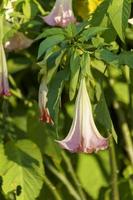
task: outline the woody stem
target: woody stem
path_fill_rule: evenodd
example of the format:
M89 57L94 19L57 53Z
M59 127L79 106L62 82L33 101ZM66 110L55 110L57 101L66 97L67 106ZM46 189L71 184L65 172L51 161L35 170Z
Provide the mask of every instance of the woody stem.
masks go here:
M114 138L110 137L110 146L109 150L110 156L111 172L112 176L111 175L112 181L111 179L112 193L111 191L112 196L112 200L120 200L119 193L118 184L118 180L117 171L118 173L116 158L114 143L113 139Z

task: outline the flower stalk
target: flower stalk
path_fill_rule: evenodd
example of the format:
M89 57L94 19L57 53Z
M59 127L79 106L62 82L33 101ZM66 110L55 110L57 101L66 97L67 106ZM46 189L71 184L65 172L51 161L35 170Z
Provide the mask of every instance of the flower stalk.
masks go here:
M112 178L111 183L112 189L111 193L112 197L112 200L120 200L119 194L118 183L118 176L117 178L118 171L116 159L115 149L114 146L114 142L112 137L110 137L110 146L109 148L110 158L111 174L111 180Z

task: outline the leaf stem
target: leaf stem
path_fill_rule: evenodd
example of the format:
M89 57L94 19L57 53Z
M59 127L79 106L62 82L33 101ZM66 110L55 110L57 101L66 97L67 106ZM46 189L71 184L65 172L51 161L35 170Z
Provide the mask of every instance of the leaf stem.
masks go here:
M87 200L84 193L80 183L79 182L78 178L77 178L73 168L70 160L65 152L63 150L62 155L62 156L67 166L68 171L70 174L76 186L81 197L81 200Z
M118 171L117 167L116 156L115 151L113 138L111 136L110 138L110 146L109 150L110 156L111 172L112 176L111 178L112 178L111 184L112 186L112 200L120 200L119 194L118 183L118 179L117 175Z
M75 190L75 189L71 183L66 177L65 175L61 173L57 170L56 169L56 168L51 165L51 164L47 162L46 164L49 170L63 183L66 187L70 193L74 198L76 200L81 200L80 196L79 196Z
M132 83L133 77L133 70L132 69L128 69L131 70L129 72L130 78L129 91L130 104L130 108L133 113L133 81ZM133 135L133 116L131 116L131 129Z
M129 128L127 123L123 112L121 108L120 109L120 104L116 101L114 101L113 105L117 114L119 119L119 123L121 124L121 129L125 143L126 147L125 145L125 148L127 152L127 154L132 165L133 165L133 148L132 139L130 133Z
M38 7L38 8L40 11L42 15L45 15L46 13L41 5L37 0L33 0L34 2Z
M46 176L46 174L44 180L45 183L48 187L52 193L56 200L62 200L61 196L60 195L53 184L51 182Z

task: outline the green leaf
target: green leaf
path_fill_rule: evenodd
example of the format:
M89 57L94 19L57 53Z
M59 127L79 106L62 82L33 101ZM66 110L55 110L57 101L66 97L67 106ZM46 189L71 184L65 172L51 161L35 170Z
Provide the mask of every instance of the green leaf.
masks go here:
M71 22L65 29L65 31L64 31L67 38L71 38L75 36L76 34L76 28L75 24L71 24Z
M39 35L35 40L38 40L46 37L51 36L62 34L63 35L64 34L64 30L61 28L51 28L49 29L45 29L44 32Z
M25 0L22 7L24 16L26 19L26 21L31 19L35 17L38 12L38 10L37 6L34 2L30 0L26 0L26 2Z
M60 34L52 36L51 36L42 41L40 45L39 44L38 57L39 59L47 50L55 45L59 44L61 42L65 39L64 35Z
M100 25L100 24L107 12L107 10L111 1L109 0L104 0L104 2L103 0L101 4L100 2L100 4L95 11L92 16L91 23L92 26L96 26Z
M129 15L130 17L131 4L129 0L112 0L111 4L110 5L108 10L109 16L114 27L121 40L124 42L125 38L125 34L124 34L128 23Z
M129 98L130 100L129 95L129 88L127 87L129 87L127 83L123 82L119 82L121 81L117 82L113 82L115 83L112 85L114 91L116 95L116 99L121 102L125 104L129 105Z
M133 199L133 195L132 191L130 187L130 182L129 184L130 181L128 179L126 180L123 179L119 184L120 198L120 199L125 200L129 199Z
M96 50L95 53L95 57L98 59L102 60L107 63L109 64L118 66L119 64L119 59L117 55L113 53L108 50L104 49L99 49L101 50Z
M82 56L80 64L81 66L81 71L82 75L86 77L91 75L90 68L90 62L91 62L90 58L90 54L88 52L84 52Z
M81 34L79 38L79 41L83 42L86 41L90 40L92 37L108 29L104 27L99 27L101 26L97 27L90 27L86 30L84 30Z
M62 49L58 51L57 51L50 56L47 60L47 82L49 83L55 75L62 60L62 58L65 52L66 51Z
M115 141L117 144L117 136L112 122L108 108L106 102L104 95L101 91L101 89L99 85L100 84L97 84L96 89L96 94L98 102L95 108L94 114L97 124L98 122L99 128L101 125L101 131L104 131L109 137L109 134L112 134Z
M79 52L75 49L73 49L72 54L70 60L70 72L71 70L70 74L71 72L70 76L70 80L69 91L69 96L70 100L74 100L73 99L75 95L76 90L79 76L80 66L80 57Z
M0 145L0 154L1 158L0 159L1 159L0 166L0 175L1 177L5 168L6 162L6 157L5 153L4 146L1 142Z
M97 199L98 197L99 192L102 187L104 187L108 186L109 175L110 171L109 158L109 154L108 150L102 152L102 151L97 154L87 155L80 154L78 158L77 170L77 174L79 178L82 185L82 186L85 190L93 199Z
M21 186L21 193L17 198L17 200L33 200L39 195L41 188L43 184L44 175L44 171L41 153L40 152L38 148L34 143L29 140L24 139L26 140L19 140L16 142L8 142L5 146L5 151L7 158L6 164L4 166L3 175L2 173L3 179L3 190L5 194L17 188L17 186Z
M39 112L38 105L36 104L34 104L32 108L29 111L27 117L27 121L28 137L34 142L38 145L42 153L47 155L51 157L51 158L54 162L54 163L58 165L61 161L61 150L59 146L55 141L56 137L55 134L52 129L48 125L43 123L39 121Z
M133 52L127 51L122 52L119 56L119 63L122 65L127 65L131 68L133 69Z

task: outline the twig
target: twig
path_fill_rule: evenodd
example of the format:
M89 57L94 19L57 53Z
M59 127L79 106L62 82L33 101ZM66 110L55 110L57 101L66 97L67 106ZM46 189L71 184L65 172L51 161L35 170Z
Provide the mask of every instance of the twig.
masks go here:
M119 103L116 101L114 101L113 105L115 109L119 119L119 123L121 124L121 129L125 143L125 148L127 152L129 159L132 165L133 165L133 147L132 140L128 126L126 122L126 120L123 112L121 108L120 107Z
M117 167L116 158L114 144L113 138L111 136L110 139L110 149L109 147L110 156L111 172L112 177L111 175L112 181L111 183L112 187L112 200L120 200L119 193L118 184L118 180L117 182L118 178L117 175L118 171Z
M81 197L81 200L87 200L83 191L80 183L79 182L78 178L76 176L73 168L70 160L64 151L62 152L62 156L67 166L68 171L70 174L76 186Z
M60 179L60 180L66 187L70 193L74 198L76 200L81 200L80 196L78 195L73 186L65 176L61 173L54 167L49 163L47 162L46 164L49 170L59 179Z
M49 188L56 200L62 200L62 199L60 195L53 184L52 184L50 180L45 176L44 181L45 183Z

